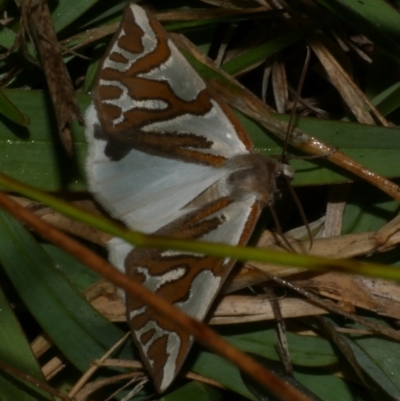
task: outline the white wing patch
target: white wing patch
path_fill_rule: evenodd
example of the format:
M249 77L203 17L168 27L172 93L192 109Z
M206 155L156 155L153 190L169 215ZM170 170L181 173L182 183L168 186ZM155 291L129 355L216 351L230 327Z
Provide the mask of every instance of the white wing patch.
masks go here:
M108 241L107 245L109 252L109 258L112 264L116 267L123 273L125 273L125 260L128 255L134 248L134 246L126 242L119 238L115 237Z
M215 217L223 214L225 218L225 222L216 229L202 238L202 240L212 242L220 242L225 244L234 245L239 244L240 239L250 215L253 206L257 201L256 195L253 196L241 201L234 202L229 205L220 212L215 213ZM212 218L214 214L209 217Z
M189 212L183 208L210 186L229 173L227 169L189 163L167 158L155 156L133 149L119 161L112 161L104 154L106 141L95 139L93 135L93 125L97 123L97 117L94 107L90 106L86 114L86 137L89 144L89 153L86 166L87 174L90 190L104 207L115 217L124 221L131 229L151 233Z
M174 304L187 314L199 320L203 320L205 316L221 285L221 278L215 276L210 270L200 272L192 282L190 289L188 293L188 297L185 301Z
M210 111L203 115L184 114L173 119L147 124L142 129L146 132L169 133L186 134L188 133L202 137L214 143L210 149L201 149L197 148L194 150L204 153L212 154L229 158L237 155L249 153L243 143L238 137L234 127L221 108L215 100L211 100L212 107Z
M146 306L144 306L138 309L134 309L129 312L129 317L131 320L137 316L143 313L147 310L148 307Z
M182 100L189 102L195 100L200 92L207 88L204 82L197 74L193 74L193 68L182 54L178 50L171 40L168 40L168 44L171 54L167 61L160 65L145 73L139 74L138 77L159 81L166 81L172 89L175 95ZM184 79L185 76L190 76L190 79Z
M161 275L154 276L149 273L149 269L144 267L139 266L136 270L137 272L145 275L145 279L142 284L146 287L153 292L156 292L160 288L166 284L178 280L184 276L186 272L186 269L181 267L171 270Z
M136 337L140 339L142 335L150 331L154 332L153 336L150 339L146 344L140 343L143 352L147 357L148 362L152 366L154 362L148 357L148 350L155 341L161 337L166 336L168 337L166 351L169 356L168 357L164 366L164 373L162 382L160 386L160 390L163 391L171 382L175 376L176 364L176 360L179 352L181 341L179 336L174 332L164 330L158 325L156 321L150 321L144 326L135 332Z

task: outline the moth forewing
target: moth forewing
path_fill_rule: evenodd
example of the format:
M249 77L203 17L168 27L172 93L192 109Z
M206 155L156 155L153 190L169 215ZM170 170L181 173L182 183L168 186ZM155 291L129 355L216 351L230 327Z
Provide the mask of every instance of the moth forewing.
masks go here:
M93 91L93 102L86 114L86 135L89 148L86 169L90 189L99 202L115 217L124 221L129 228L159 235L224 243L232 245L246 244L252 233L262 208L273 201L276 192L275 175L285 173L285 168L253 151L253 145L237 119L227 106L213 93L177 49L166 32L153 16L137 5L128 5L125 9L121 24L101 62ZM194 318L203 320L235 261L185 252L135 249L116 237L109 241L110 260L117 267ZM127 296L127 317L135 341L159 392L164 391L177 375L194 340L184 331L177 329L172 322L157 315L145 305Z

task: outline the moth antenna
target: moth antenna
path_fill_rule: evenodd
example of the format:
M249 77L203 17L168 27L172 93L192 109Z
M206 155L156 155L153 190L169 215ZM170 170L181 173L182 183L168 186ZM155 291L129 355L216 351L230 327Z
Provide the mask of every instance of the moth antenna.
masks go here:
M308 223L304 210L298 197L292 186L289 178L284 175L283 176L286 182L287 186L296 205L302 220L307 230L308 235L310 240L310 244L309 249L310 251L313 245L313 239L309 224Z
M293 123L296 111L297 104L298 104L305 78L308 68L311 55L310 47L306 45L306 50L307 50L305 62L303 68L299 82L290 116L287 128L286 138L282 150L282 157L281 155L282 160L285 160L285 155L289 141L290 135L293 127Z
M296 111L296 108L299 101L306 74L308 68L311 55L310 47L306 46L307 53L296 93L288 124L286 138L283 146L282 153L281 157L283 162L285 159L285 155L289 141L290 135L293 127L293 123ZM301 218L303 222L306 227L310 241L310 245L309 249L311 249L313 244L313 240L308 222L305 215L304 210L293 188L288 177L283 174L283 176L286 182L292 197L299 211Z
M274 222L276 229L276 230L279 235L283 240L288 249L293 252L296 253L296 251L286 237L283 232L278 218L272 203L268 205L270 209Z
M281 361L284 367L285 373L293 377L293 368L290 357L289 349L287 341L286 332L286 326L279 303L274 290L270 287L265 286L263 289L266 295L269 296L269 300L276 322L276 330L278 339L278 343L277 343Z

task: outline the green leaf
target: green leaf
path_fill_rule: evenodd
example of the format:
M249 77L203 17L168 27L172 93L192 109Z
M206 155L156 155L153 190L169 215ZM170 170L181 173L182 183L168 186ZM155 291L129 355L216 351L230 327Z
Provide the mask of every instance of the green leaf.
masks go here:
M299 30L295 30L290 32L269 41L264 44L252 49L246 51L238 56L223 64L221 68L226 72L232 75L236 74L252 65L265 60L269 57L281 51L290 45L304 38L303 32Z
M387 395L392 399L396 400L400 400L400 367L399 363L400 353L399 343L389 339L376 337L352 335L347 335L336 332L334 336L336 345L340 348L345 357L352 361L352 365L360 379L366 383L372 396L376 399L381 399ZM324 320L329 327L338 327L336 323L327 317L323 317ZM362 325L356 323L352 323L347 326L356 329L363 329ZM371 318L374 322L389 326L383 319Z
M325 401L365 401L364 393L358 394L355 387L341 378L328 374L318 373L320 374L309 374L296 371L294 375L296 379L309 389L311 391Z
M6 49L11 49L14 44L17 37L17 34L12 30L6 27L1 27L0 32L0 46L5 48ZM27 46L27 51L29 55L30 56L35 59L37 59L37 55L35 50L32 44L28 43Z
M236 366L219 356L203 351L197 355L191 368L194 372L214 380L218 382L233 391L251 400L258 401L250 392L245 385Z
M183 386L163 397L158 401L186 401L192 398L195 393L195 401L219 401L224 399L220 391L208 385L200 383L193 381Z
M396 83L389 87L378 95L372 100L372 103L377 106L378 110L380 111L382 115L386 116L400 107L400 82L396 82Z
M386 338L372 337L364 337L352 338L348 340L349 344L353 351L361 367L369 377L369 380L372 380L394 399L400 400L400 352L399 343ZM379 324L387 324L380 319Z
M191 368L195 372L218 382L236 393L240 394L248 399L258 401L255 397L247 388L242 379L239 371L236 366L216 355L206 352L200 352L197 356ZM294 375L297 380L325 401L351 401L355 399L352 392L347 384L344 380L334 377L328 371L327 373L311 371L307 373L296 371Z
M75 21L81 16L89 9L99 1L97 0L58 0L55 7L52 11L52 18L55 30L58 32L72 24Z
M252 357L262 366L283 380L289 385L297 390L304 395L308 397L306 401L323 401L311 392L308 389L295 379L293 375L285 372L283 365L281 362L274 361L251 354ZM256 382L250 377L244 374L242 374L243 381L251 392L261 401L267 400L268 401L280 401L270 390L265 388Z
M0 113L2 114L13 122L20 125L25 126L29 125L29 119L23 114L20 111L7 97L3 92L4 91L0 91Z
M44 378L36 359L33 354L30 345L0 287L0 360L17 369L24 373L28 374L39 381L44 382ZM35 386L14 377L0 369L0 401L21 401L50 400L53 398L47 393Z
M108 321L87 303L80 293L74 288L57 268L52 260L21 225L2 211L0 217L0 260L6 272L20 296L32 314L47 334L67 358L81 371L85 371L94 359L99 358L113 345L123 337L124 333ZM132 356L132 351L126 347L124 355Z
M395 217L398 213L399 204L387 195L365 183L357 183L351 187L349 196L346 204L343 218L342 231L343 234L352 233L359 233L379 230L387 222Z
M328 366L337 363L337 357L329 341L318 337L302 336L290 332L286 332L291 360L294 365L306 367ZM277 350L276 330L274 328L266 330L254 330L244 334L227 335L226 338L236 347L243 351L253 353L274 360L281 360Z
M325 374L320 372L320 367L332 365L337 362L337 358L330 343L326 340L316 337L301 336L288 332L286 332L291 360L296 366L311 367L317 367L321 376L329 376L328 368ZM191 366L192 370L204 376L217 381L232 390L244 396L249 399L254 400L254 395L250 393L243 381L239 371L234 365L218 356L208 352L202 351L197 354ZM275 329L258 329L259 325L250 325L245 329L238 327L232 328L228 331L234 334L225 334L223 337L236 347L243 351L253 353L274 360L280 360L279 355L276 349L276 333ZM296 378L313 392L315 390L309 387L308 382L304 379L315 374L315 371L308 374ZM221 333L227 333L228 329L223 329Z
M400 47L399 43L400 37L400 15L397 9L384 0L363 1L357 0L317 0L318 3L326 8L354 29L363 33L371 40L381 47L384 51L399 62Z
M84 180L84 162L86 154L86 145L82 128L78 128L73 133L75 158L68 157L62 147L57 134L58 130L49 96L39 91L30 91L8 90L4 92L21 112L25 114L30 121L30 126L24 127L0 119L0 171L8 173L14 177L39 188L52 191L71 190L82 190L86 188ZM86 109L90 100L87 95L80 99L82 110Z
M64 251L52 245L48 244L41 245L53 260L55 265L67 276L69 281L80 291L82 291L101 279L101 277L81 263L72 257Z
M379 346L380 341L375 338L373 340L373 349L371 346L367 347L369 354L350 340L343 337L344 341L347 341L360 367L364 370L368 377L367 379L369 383L373 382L394 399L396 400L400 400L400 390L398 377L400 372L398 361L395 357L399 353L389 354L383 351ZM391 351L395 351L396 347L398 350L398 343L395 343ZM385 358L389 358L389 363L385 363ZM394 365L393 361L397 362ZM373 357L371 359L371 353Z

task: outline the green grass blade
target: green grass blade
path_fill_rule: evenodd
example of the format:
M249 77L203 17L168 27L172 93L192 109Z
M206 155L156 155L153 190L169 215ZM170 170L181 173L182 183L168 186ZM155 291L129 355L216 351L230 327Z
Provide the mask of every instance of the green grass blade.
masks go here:
M28 117L31 124L27 127L22 127L4 120L0 120L0 171L9 171L13 176L40 188L51 191L72 190L82 190L86 188L84 180L84 161L86 154L86 146L82 128L78 128L74 136L74 146L75 158L68 157L62 147L57 134L58 130L49 97L42 92L36 91L20 91L8 90L4 92L18 109ZM85 96L81 103L83 111L89 103L89 97Z
M216 381L238 394L239 394L251 400L258 401L247 388L244 383L236 366L219 356L204 351L197 355L191 368L194 372Z
M236 366L216 355L206 352L200 352L197 356L191 369L195 372L220 383L229 389L251 400L257 401L254 395L249 391L244 383L239 371ZM310 390L321 397L324 401L351 401L355 400L353 393L349 389L347 384L344 380L333 377L327 372L326 374L319 372L317 376L315 372L305 373L295 371L295 378Z
M6 49L11 49L14 44L17 37L17 34L12 30L6 27L1 27L0 32L0 46L5 48ZM37 59L37 55L35 50L32 44L28 43L27 46L27 51L30 57L34 58L32 59Z
M52 18L55 30L58 32L72 24L75 21L81 16L89 9L99 1L97 0L58 0L56 7L52 11Z
M299 41L304 38L303 32L299 30L295 30L271 40L264 44L249 50L227 62L223 64L221 68L226 72L232 75L236 74L250 66L259 62L262 62L271 56L281 51L290 45Z
M377 231L390 220L397 216L399 208L399 204L377 189L370 186L364 183L357 183L351 187L348 200L346 204L343 218L342 233L345 234Z
M7 97L2 90L1 92L0 90L0 113L2 114L6 117L13 122L22 126L27 126L29 123L29 119L22 113L20 111Z
M102 278L98 275L81 263L79 262L64 251L52 245L48 244L43 244L42 247L49 255L53 260L57 267L59 269L67 276L69 281L80 291L84 290Z
M39 381L44 381L41 370L26 338L9 304L0 287L0 360L17 369L33 377ZM51 396L33 385L27 383L13 377L9 374L0 369L0 401L21 401L52 400Z
M348 342L360 366L366 373L371 380L385 392L394 399L400 400L400 367L399 360L400 356L399 343L382 338L370 338L366 337L362 338L354 339L354 342L350 340Z
M196 396L195 401L221 401L224 399L220 391L208 385L200 383L193 381L183 386L163 397L158 401L186 401L193 398L194 393Z
M336 345L340 348L341 352L349 359L353 368L362 381L369 386L369 390L374 399L381 399L387 396L394 400L400 400L400 367L399 363L400 353L399 343L388 339L369 336L347 335L335 332L334 336ZM331 319L324 317L324 324L329 328L328 332L339 326ZM362 326L354 323L347 326L356 329L362 329ZM370 319L380 324L389 326L385 321L374 319Z
M32 314L44 330L66 357L79 369L83 371L89 367L92 360L100 357L114 344L121 339L124 333L108 321L88 304L79 293L56 267L52 260L21 225L2 211L0 217L0 260L6 272L20 296Z
M337 357L329 341L318 337L310 337L298 335L290 332L286 332L290 352L291 360L294 365L305 367L313 367L328 366L337 363ZM269 359L280 360L280 357L277 348L276 329L261 330L257 329L250 331L250 327L247 333L243 334L227 334L226 337L232 344L243 351L253 353Z
M400 60L400 14L396 8L384 0L365 1L353 0L317 0L317 2L329 10L338 18L346 22L354 29L363 33L376 44L380 46L383 50L393 58L398 61Z

